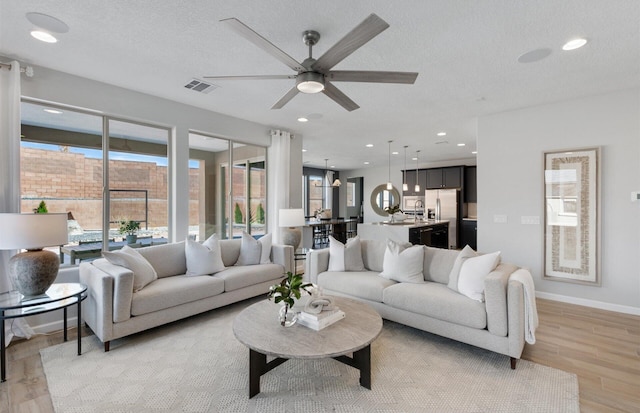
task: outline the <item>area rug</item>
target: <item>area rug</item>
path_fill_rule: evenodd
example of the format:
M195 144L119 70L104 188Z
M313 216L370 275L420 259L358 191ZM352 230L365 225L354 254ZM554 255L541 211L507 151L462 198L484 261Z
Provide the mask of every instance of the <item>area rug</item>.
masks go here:
M516 370L510 370L508 357L446 339L392 322L385 321L382 333L372 345L372 391L359 386L357 370L331 359L317 360L290 360L262 377L260 395L248 399L248 349L236 340L232 331L233 317L254 300L236 304L112 342L110 352L105 353L101 342L94 336L83 338L83 355L77 356L76 341L69 342L40 350L51 398L56 412L327 412L579 412L578 385L575 375L523 360L519 361Z

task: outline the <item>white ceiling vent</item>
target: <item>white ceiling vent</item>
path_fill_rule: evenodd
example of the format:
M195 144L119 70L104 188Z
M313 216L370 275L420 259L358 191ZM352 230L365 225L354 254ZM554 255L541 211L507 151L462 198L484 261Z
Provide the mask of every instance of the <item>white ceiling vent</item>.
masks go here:
M202 81L194 78L189 83L184 86L186 88L197 92L204 93L206 94L219 87L219 86Z

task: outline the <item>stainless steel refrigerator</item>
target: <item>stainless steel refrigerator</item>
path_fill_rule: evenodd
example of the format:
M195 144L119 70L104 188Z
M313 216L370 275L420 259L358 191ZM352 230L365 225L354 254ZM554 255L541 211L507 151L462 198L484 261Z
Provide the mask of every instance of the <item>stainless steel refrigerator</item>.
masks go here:
M449 249L457 249L458 205L459 189L434 189L425 191L425 210L428 211L429 218L433 217L437 220L449 220L449 231L448 235L449 241Z

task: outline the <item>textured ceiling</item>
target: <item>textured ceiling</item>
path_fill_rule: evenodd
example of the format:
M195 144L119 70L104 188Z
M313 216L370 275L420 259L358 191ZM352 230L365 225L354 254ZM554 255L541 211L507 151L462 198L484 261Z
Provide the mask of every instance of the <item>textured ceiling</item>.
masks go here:
M387 165L387 140L394 139L393 148L401 153L393 163L402 164L403 145L409 145L409 154L420 148L421 162L469 158L476 147L476 120L478 116L524 107L640 86L640 2L636 0L603 0L473 1L464 0L416 1L271 0L249 1L65 0L0 0L0 54L29 63L43 66L303 134L305 150L304 159L310 165L324 166L325 157L338 169L361 168L366 160L373 166ZM420 72L415 85L340 83L336 85L362 107L349 113L323 95L298 95L280 111L269 109L293 84L293 80L243 81L215 81L219 88L208 94L198 94L182 87L192 78L216 75L290 74L294 72L218 22L223 18L236 17L300 62L308 55L300 36L304 30L318 30L322 36L313 53L318 57L372 12L389 22L389 28L337 65L334 69L409 71ZM25 17L25 12L43 12L64 21L71 28L53 45L34 40L29 34L32 26ZM538 48L551 48L551 56L538 62L523 64L516 61L520 55ZM590 39L582 49L564 53L560 47L569 39L580 36ZM301 125L297 117L320 113L321 117ZM446 130L448 144L434 144L442 139L435 134ZM374 143L373 149L364 148L365 143Z

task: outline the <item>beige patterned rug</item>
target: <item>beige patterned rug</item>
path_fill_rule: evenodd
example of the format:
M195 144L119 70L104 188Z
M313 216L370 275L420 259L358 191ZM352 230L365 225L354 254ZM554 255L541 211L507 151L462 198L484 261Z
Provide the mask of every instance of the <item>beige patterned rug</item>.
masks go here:
M333 360L290 360L262 377L260 395L248 400L248 350L235 339L231 327L234 316L255 299L112 342L110 352L104 353L100 342L93 336L83 338L83 356L76 356L76 342L72 341L40 350L48 385L56 412L331 412L579 412L578 385L575 375L523 360L519 361L516 370L510 370L507 357L442 338L385 320L382 334L372 345L372 391L359 387L357 370Z

